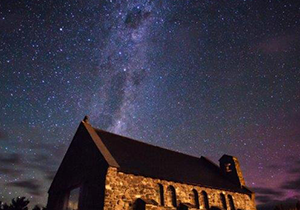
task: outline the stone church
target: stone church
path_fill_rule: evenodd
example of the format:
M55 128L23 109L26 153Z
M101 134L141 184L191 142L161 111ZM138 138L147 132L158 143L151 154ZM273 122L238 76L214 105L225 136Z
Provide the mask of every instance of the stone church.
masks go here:
M256 210L254 193L246 187L237 157L223 155L219 161L219 166L204 157L199 158L155 146L94 128L90 124L86 117L80 124L56 174L48 192L49 194L47 206L47 210L157 210L189 209L194 210L198 209L207 210Z

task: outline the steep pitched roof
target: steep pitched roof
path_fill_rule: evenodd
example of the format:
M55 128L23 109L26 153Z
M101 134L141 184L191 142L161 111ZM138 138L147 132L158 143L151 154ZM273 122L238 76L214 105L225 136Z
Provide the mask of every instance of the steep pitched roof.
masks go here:
M107 159L110 166L117 167L119 171L132 174L178 182L183 183L200 186L204 186L209 187L240 192L242 193L251 194L252 192L247 189L236 185L229 181L226 177L222 175L220 168L210 160L204 157L200 158L177 152L128 138L95 128L93 128L87 123L83 122L90 133L100 151L106 151L103 155Z

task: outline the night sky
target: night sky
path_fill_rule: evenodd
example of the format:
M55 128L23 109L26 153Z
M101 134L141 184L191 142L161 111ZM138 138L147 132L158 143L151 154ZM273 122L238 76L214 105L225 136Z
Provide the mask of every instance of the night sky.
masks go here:
M203 0L199 1L177 0L63 0L0 0L0 123L0 200L8 201L15 196L27 196L33 204L46 204L48 187L81 120L88 114L93 126L153 144L196 156L207 156L216 162L225 153L238 157L248 186L257 192L257 203L263 203L283 199L300 197L300 2L283 0Z

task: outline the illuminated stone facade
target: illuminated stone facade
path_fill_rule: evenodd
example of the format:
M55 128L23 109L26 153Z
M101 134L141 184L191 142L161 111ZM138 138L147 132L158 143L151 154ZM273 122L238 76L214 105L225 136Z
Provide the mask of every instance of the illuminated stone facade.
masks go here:
M120 172L115 168L110 167L107 172L105 188L105 197L104 210L121 210L134 209L135 203L139 198L150 203L146 205L148 209L158 210L161 209L176 209L172 204L172 195L167 193L167 188L172 185L175 189L176 195L176 206L180 208L180 204L184 204L191 207L188 209L206 209L205 203L205 199L202 192L206 192L208 196L208 200L209 208L227 209L232 210L232 209L255 210L256 208L254 200L254 196L248 196L250 195L235 192L218 189L214 189L206 187L202 187L169 181L149 178ZM159 184L163 185L164 199L164 204L161 203L161 194ZM195 195L195 191L198 193L199 207L197 208ZM234 207L230 205L228 195L232 196ZM222 193L225 198L225 202L222 202L221 195Z

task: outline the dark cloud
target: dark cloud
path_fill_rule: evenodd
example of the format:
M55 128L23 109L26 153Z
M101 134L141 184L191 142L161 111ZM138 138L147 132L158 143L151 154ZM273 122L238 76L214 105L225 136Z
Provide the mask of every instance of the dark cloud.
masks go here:
M257 209L260 210L274 210L275 206L281 205L285 208L283 209L295 209L295 205L298 201L300 199L296 197L288 198L290 199L278 200L274 200L270 199L266 196L267 197L262 196L258 196L255 198L259 201L264 204L261 204L257 205Z
M47 180L51 182L52 182L55 176L56 171L55 173L55 171L50 172L49 170L48 174L47 172L45 176L44 176L46 179Z
M0 154L0 163L1 165L10 164L17 164L21 163L21 155L17 154L18 153L15 153L11 154Z
M281 185L281 189L290 190L297 191L295 192L300 192L300 173L299 175L296 179L287 181L285 182Z
M39 196L43 194L41 190L41 185L36 181L38 180L31 179L27 179L29 180L17 181L8 183L5 185L9 186L21 188L23 189L32 195Z
M279 199L277 198L281 198L285 195L284 191L280 190L277 190L269 188L260 187L252 188L252 189L256 194L256 201L259 203L274 203L274 202Z
M67 144L63 143L57 143L56 147L52 144L47 143L40 141L39 140L38 144L27 144L23 146L29 149L34 150L35 150L38 155L34 156L37 158L45 158L40 155L42 155L53 158L53 159L57 159L61 160L61 159L65 153L68 146ZM38 136L40 136L40 134L35 134Z
M51 151L54 153L51 155L48 153L43 153L43 151L39 150L38 150L36 154L37 155L29 156L21 155L17 153L5 154L0 154L0 173L6 175L10 177L15 177L19 176L22 172L24 172L29 169L37 170L41 172L44 177L48 180L52 180L52 179L59 164L59 158L58 160L57 156L58 153L60 154L62 152L57 152L59 150Z
M45 154L39 154L32 157L27 165L28 168L36 169L36 170L40 171L47 180L52 181L59 165L59 161L52 156Z
M10 177L15 177L17 176L23 172L25 171L21 169L18 169L6 166L0 166L0 173L3 174L4 174Z
M29 155L21 155L16 153L10 154L4 154L0 155L0 173L8 176L9 177L19 177L21 173L25 173L27 169L28 170L34 171L39 171L44 178L49 181L52 181L56 170L57 170L58 162L56 158L48 153L45 153L42 149L38 149L36 154L31 156ZM42 186L37 180L33 179L24 180L12 182L5 184L9 187L13 187L25 190L28 194L35 196L40 196L44 195L42 188Z
M260 203L269 203L273 201L274 201L272 197L270 196L264 195L260 195L262 196L256 196L256 201L258 201Z
M40 171L43 175L48 181L52 181L56 172L58 164L56 165L55 165L49 161L48 163L51 163L47 165L39 164L34 164L32 163L28 164L28 168L36 169L36 170Z
M19 167L15 167L21 164L21 155L17 154L18 153L14 153L12 154L0 154L0 173L3 174L13 177L15 177L19 175L20 173L24 171L24 170Z
M300 160L294 160L291 168L287 169L287 176L292 178L287 179L281 186L281 189L286 190L292 190L296 192L300 192Z
M57 149L49 146L45 144L35 145L34 150L36 150L35 155L21 155L17 153L9 154L4 154L0 155L0 172L10 177L17 177L23 172L27 170L34 170L39 171L44 178L49 181L52 181L54 177L56 171L63 153L62 149ZM30 194L36 196L42 196L44 192L41 189L42 187L37 180L31 179L26 180L11 182L5 185L10 187L14 187L23 189Z
M269 188L258 187L256 188L252 188L256 194L257 193L258 195L269 196L283 196L284 194L284 192L277 190L276 190Z

